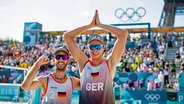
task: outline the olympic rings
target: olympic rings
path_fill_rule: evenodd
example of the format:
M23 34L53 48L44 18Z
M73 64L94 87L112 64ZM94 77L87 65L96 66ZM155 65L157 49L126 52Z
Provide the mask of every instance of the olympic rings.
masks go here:
M150 101L155 102L159 100L160 99L160 95L158 94L147 94L144 96L147 101Z
M124 22L126 22L130 20L134 22L136 22L140 20L140 19L146 15L146 11L145 8L141 7L137 8L136 10L132 8L127 8L125 11L121 8L116 9L115 12L115 16L119 19Z

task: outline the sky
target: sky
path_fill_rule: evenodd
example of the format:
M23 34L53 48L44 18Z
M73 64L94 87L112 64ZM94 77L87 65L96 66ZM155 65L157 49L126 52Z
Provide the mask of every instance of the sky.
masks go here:
M133 8L136 9L140 7L142 7L146 9L146 15L138 22L149 22L151 23L151 27L157 27L158 25L164 4L164 0L0 0L0 39L8 39L6 38L17 40L21 42L23 41L23 35L24 23L27 22L38 22L42 24L42 31L55 31L68 30L81 26L86 25L90 23L95 12L95 10L98 10L99 12L100 21L105 24L112 24L125 23L125 22L120 21L115 15L115 11L119 8L125 10L129 8ZM175 26L184 26L183 16L177 16L175 22ZM128 21L127 23L132 23L132 21Z

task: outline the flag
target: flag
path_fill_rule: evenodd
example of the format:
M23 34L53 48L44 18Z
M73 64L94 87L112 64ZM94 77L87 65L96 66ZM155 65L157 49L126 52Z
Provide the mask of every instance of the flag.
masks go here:
M100 77L99 76L99 72L95 72L97 73L91 73L91 77L94 78Z
M65 99L66 97L66 92L58 92L58 99Z

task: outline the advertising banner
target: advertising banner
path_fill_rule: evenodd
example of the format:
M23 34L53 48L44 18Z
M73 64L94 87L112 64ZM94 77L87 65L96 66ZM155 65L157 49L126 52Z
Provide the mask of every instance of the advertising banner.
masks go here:
M136 104L167 104L167 93L164 91L147 91L131 90L125 90L121 91L123 92L122 102L123 101L129 104L129 103L132 104L134 103L132 102L136 102ZM129 102L131 101L132 103Z

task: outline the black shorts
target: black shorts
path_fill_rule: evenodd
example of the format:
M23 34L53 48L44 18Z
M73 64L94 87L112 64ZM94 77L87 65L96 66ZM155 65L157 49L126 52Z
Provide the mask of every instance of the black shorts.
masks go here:
M176 71L175 69L170 71L173 73L177 72Z
M115 96L115 100L120 100L120 94L119 96Z

